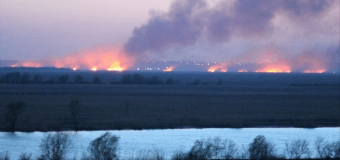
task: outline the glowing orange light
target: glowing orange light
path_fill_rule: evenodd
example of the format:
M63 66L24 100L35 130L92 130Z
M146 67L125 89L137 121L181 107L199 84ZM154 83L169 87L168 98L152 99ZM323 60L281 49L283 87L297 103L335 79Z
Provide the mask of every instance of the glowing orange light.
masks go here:
M78 68L73 68L73 71L76 71L77 69Z
M34 67L35 68L42 67L42 64L40 62L32 61L22 61L24 62L19 62L13 65L10 66L13 67Z
M122 71L123 70L122 66L121 68L119 62L114 62L110 67L108 70L109 71Z
M245 69L242 69L237 72L249 72Z
M70 54L65 57L58 59L53 60L52 62L54 66L58 67L71 68L84 69L88 69L94 71L99 70L118 71L122 71L128 68L133 66L134 59L130 56L122 51L118 48L112 47L99 47L97 48L84 50L81 52Z
M208 70L208 72L214 72L219 70L221 72L227 72L228 64L226 63L220 63L222 64L217 64L213 66L211 66Z
M208 72L215 72L215 69L208 69Z
M273 64L275 63L269 63L271 64L266 64L263 68L256 70L256 72L260 72L273 73L290 73L291 71L290 66L284 63L279 63Z
M321 69L319 70L307 70L303 72L305 73L324 73L327 71L325 69Z
M174 67L172 66L168 67L162 71L166 72L172 72Z

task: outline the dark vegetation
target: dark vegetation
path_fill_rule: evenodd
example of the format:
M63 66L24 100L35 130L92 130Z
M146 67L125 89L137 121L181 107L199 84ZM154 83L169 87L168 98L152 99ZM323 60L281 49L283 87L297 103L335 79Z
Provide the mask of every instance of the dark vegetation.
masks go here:
M248 159L255 160L278 159L336 159L340 158L340 140L335 142L327 142L319 136L312 147L308 141L301 139L292 141L291 143L286 143L286 147L282 153L278 153L274 145L263 136L259 135L250 143L241 147L231 140L227 139L223 140L218 137L200 140L196 140L190 150L186 152L180 151L173 153L170 160L199 160L222 159ZM54 133L46 133L40 144L41 151L38 160L47 160L78 159L75 157L71 159L68 155L72 146L72 141L69 134L61 132ZM95 139L90 143L87 149L88 152L83 152L81 160L119 160L119 137L118 137L107 132L106 133ZM166 159L164 153L160 150L154 148L153 151L140 151L138 155L126 156L128 160L162 160ZM19 160L32 160L32 154L22 153L19 158ZM0 160L10 160L9 152L0 152ZM311 155L312 149L316 150L315 154Z
M25 73L16 72L0 73L1 80L0 89L0 131L43 131L78 130L128 129L185 128L191 127L200 128L217 128L272 127L297 127L312 128L322 126L340 126L340 100L339 76L328 74L321 75L295 74L278 75L268 74L227 74L195 73L162 73L98 72L94 73L80 72L68 72L54 73L32 72ZM9 113L8 105L13 102L22 102L26 104L15 119L10 119L5 114Z

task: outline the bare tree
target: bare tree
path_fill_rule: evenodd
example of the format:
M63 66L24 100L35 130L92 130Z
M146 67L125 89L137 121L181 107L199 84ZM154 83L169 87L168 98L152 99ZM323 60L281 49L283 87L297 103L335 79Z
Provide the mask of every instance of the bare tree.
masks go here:
M19 160L31 160L32 158L31 159L32 154L30 154L22 153L19 158Z
M6 122L9 123L10 127L10 129L13 133L15 130L15 126L17 122L19 117L22 113L26 107L26 103L22 101L15 101L17 102L13 102L6 106L4 114L5 113L4 117Z
M69 135L65 133L59 132L55 133L49 133L46 135L45 136L41 142L40 146L42 153L42 157L44 157L44 159L53 160L61 160L66 158L64 157L68 154L67 153L71 147L71 140Z
M88 148L89 153L90 151L90 156L92 159L101 160L114 160L118 159L118 155L117 154L119 137L112 135L108 132L107 132L96 139L91 142Z
M78 117L80 109L82 106L82 105L81 101L77 100L72 100L69 105L70 112L73 118L73 122L74 130L77 131L78 131L78 124L79 122Z
M249 154L249 158L252 159L257 159L255 160L264 159L269 159L275 157L274 150L274 145L266 141L265 137L261 135L259 135L254 139L252 143L249 144L249 148L248 150Z
M299 139L301 140L296 140L290 143L286 143L284 152L287 159L295 159L306 158L310 158L311 153L309 148L309 144L308 141Z
M0 152L0 160L9 160L10 158L9 159L9 155L8 151L4 152Z
M318 156L318 158L325 159L336 158L340 158L340 141L335 142L331 143L328 143L324 138L320 137L318 137L315 142L315 148L317 152Z
M223 157L221 158L226 159L232 159L236 158L238 154L238 150L235 143L231 140L226 139L226 141L225 139L222 145L223 145Z

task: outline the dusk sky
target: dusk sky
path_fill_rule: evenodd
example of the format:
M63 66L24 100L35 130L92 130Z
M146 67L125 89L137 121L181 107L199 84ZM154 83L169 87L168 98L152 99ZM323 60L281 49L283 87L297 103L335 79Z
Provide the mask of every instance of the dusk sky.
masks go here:
M329 59L338 61L339 53L339 24L339 0L307 0L289 1L253 0L249 1L243 0L238 1L234 0L226 1L212 0L208 1L202 0L183 0L179 1L167 0L148 0L140 1L126 0L122 1L114 0L61 0L55 1L37 0L33 1L21 0L0 0L0 60L43 60L63 57L92 47L111 46L117 47L131 55L143 56L150 60L204 60L219 61L244 60L253 61L264 53L273 52L282 57L289 58L302 54L330 55Z

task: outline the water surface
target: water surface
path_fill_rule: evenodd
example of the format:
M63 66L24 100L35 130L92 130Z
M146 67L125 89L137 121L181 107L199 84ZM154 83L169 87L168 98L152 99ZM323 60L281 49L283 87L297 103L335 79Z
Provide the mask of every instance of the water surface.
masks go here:
M267 139L275 144L278 151L283 150L284 144L293 140L301 139L305 139L309 141L311 149L314 149L314 142L317 137L323 137L330 142L340 140L340 127L336 127L332 128L320 128L312 129L290 128L256 128L234 129L177 129L155 130L125 130L119 131L113 130L109 130L109 132L120 137L119 146L119 156L124 159L141 150L162 150L168 159L170 158L173 153L180 150L183 151L188 151L197 139L220 137L220 138L233 140L237 144L238 148L242 148L242 145L246 146L258 135L264 135ZM34 132L30 133L18 132L12 133L4 132L0 132L0 152L9 151L11 159L17 159L21 153L32 153L34 159L40 155L39 145L45 133L41 132ZM71 135L73 145L68 157L80 157L84 151L87 151L87 148L90 142L107 131L80 131L82 132L65 132Z

